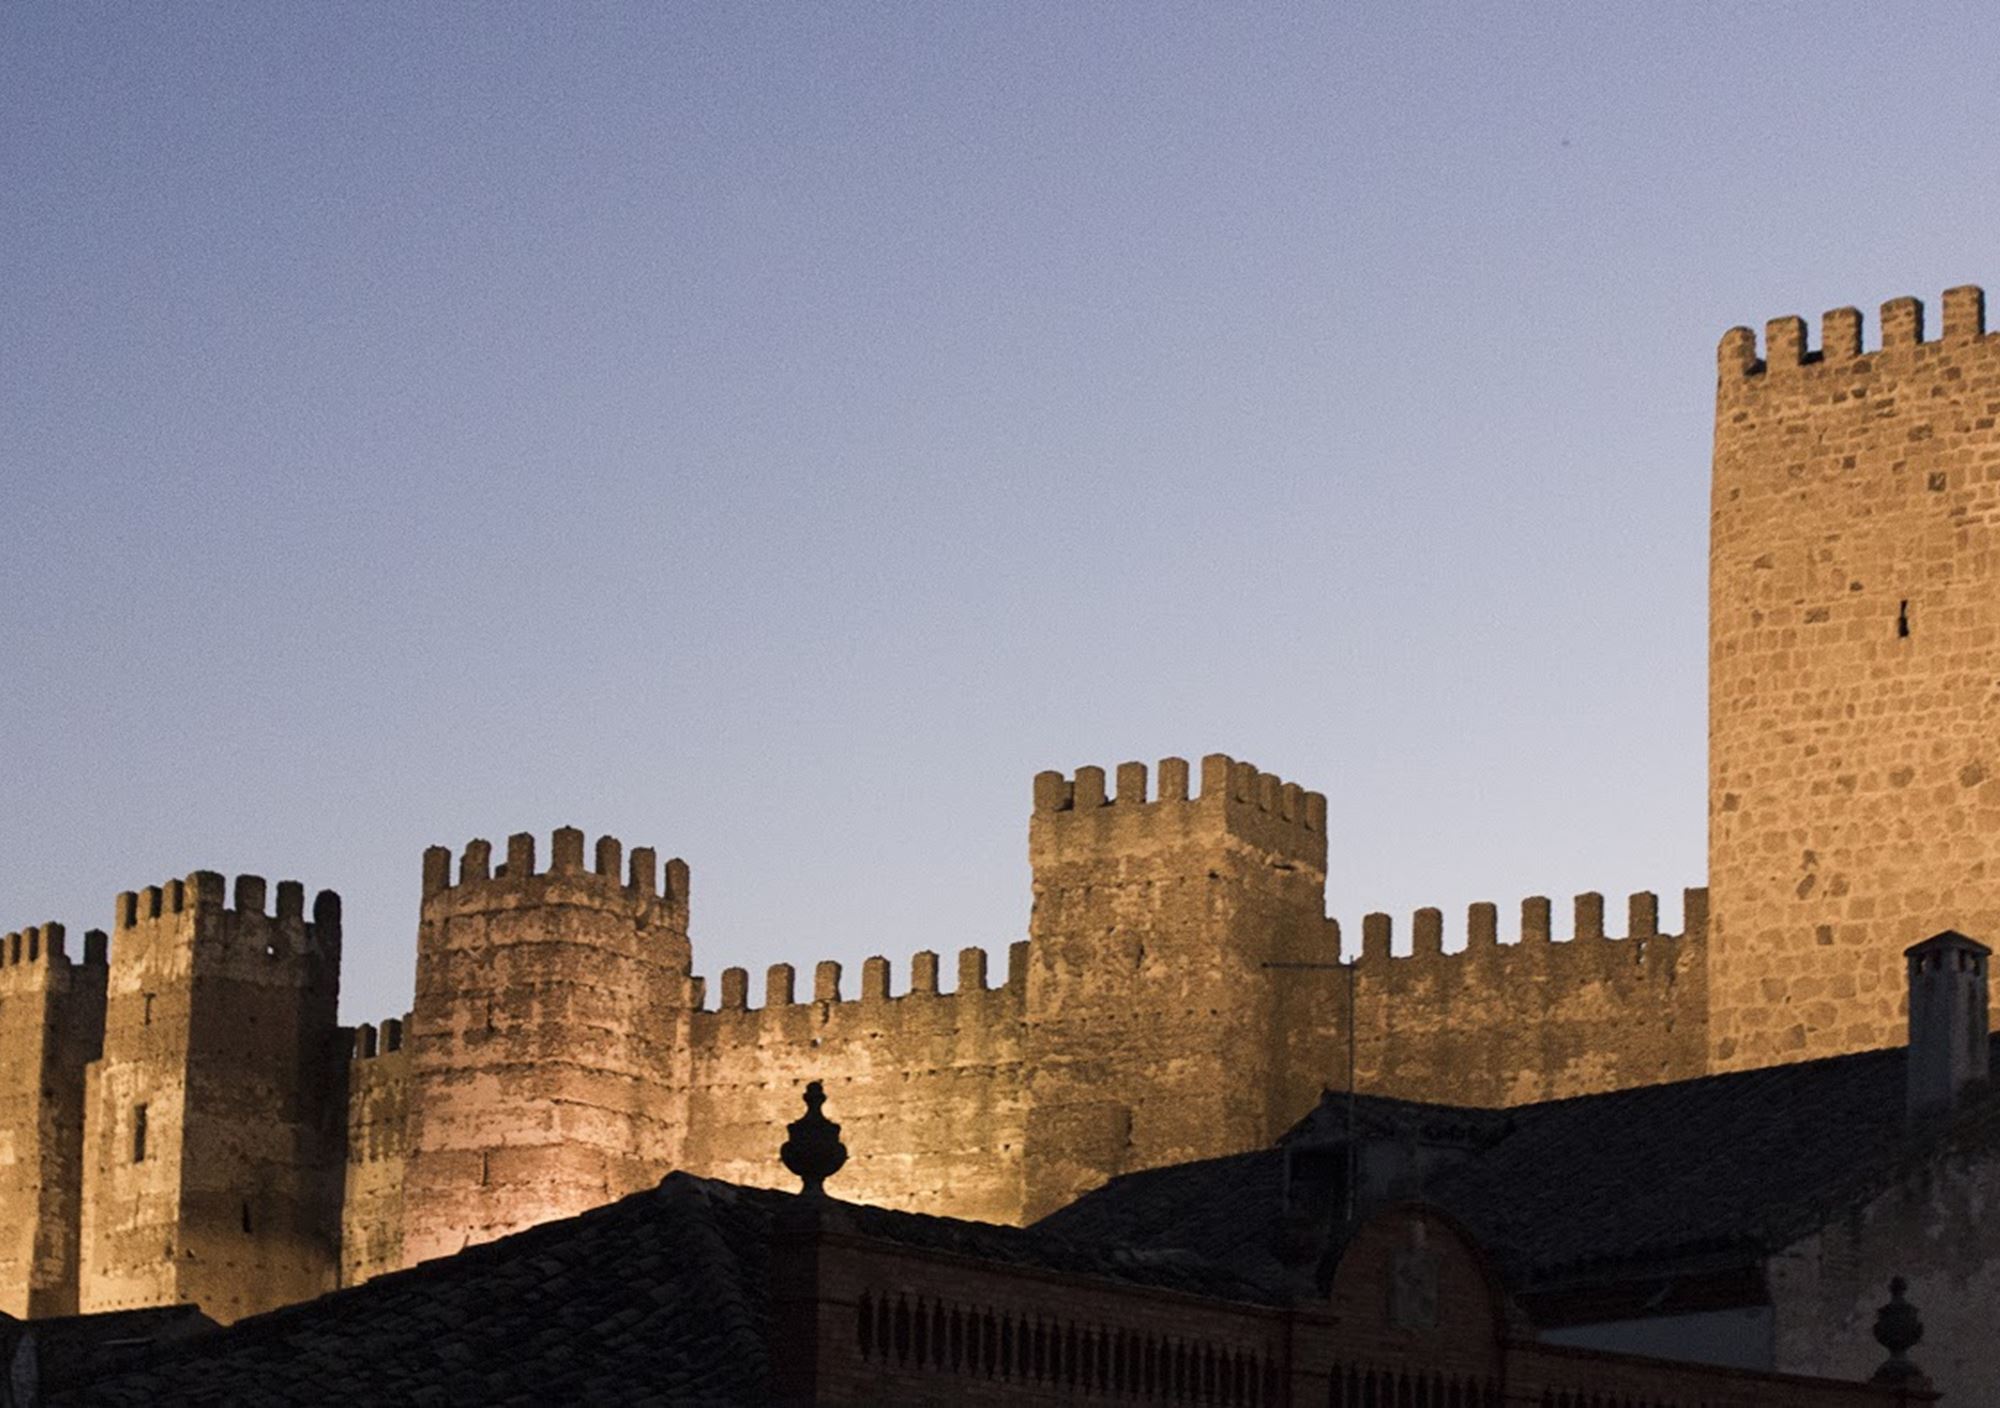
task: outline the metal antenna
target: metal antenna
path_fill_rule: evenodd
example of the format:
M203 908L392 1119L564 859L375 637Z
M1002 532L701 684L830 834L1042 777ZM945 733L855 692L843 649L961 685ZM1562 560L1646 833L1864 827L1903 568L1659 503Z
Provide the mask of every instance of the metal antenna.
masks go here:
M1356 1213L1358 1172L1357 1057L1356 985L1358 961L1350 960L1342 964L1346 971L1348 1044L1346 1110L1347 1172L1345 1194L1344 1222L1351 1227Z
M1347 1172L1344 1200L1344 1221L1351 1226L1357 1204L1358 1162L1357 1039L1357 974L1359 959L1355 958L1330 963L1305 961L1267 961L1261 964L1262 968L1315 971L1343 970L1346 977L1347 1060L1345 1101Z

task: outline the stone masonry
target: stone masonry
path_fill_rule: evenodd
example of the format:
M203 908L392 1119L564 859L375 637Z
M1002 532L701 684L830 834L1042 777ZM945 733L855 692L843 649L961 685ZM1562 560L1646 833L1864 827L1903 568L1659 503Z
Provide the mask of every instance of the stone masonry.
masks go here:
M85 1071L102 1046L107 968L106 936L98 930L86 935L81 963L69 957L63 925L50 924L0 938L0 1311L19 1317L76 1314L81 1222Z
M582 832L557 830L549 867L538 871L531 835L511 838L505 862L490 872L483 843L468 848L456 886L449 882L449 854L438 848L426 853L413 1029L409 1034L408 1154L401 1196L402 1257L419 1261L595 1206L613 1195L650 1185L680 1161L685 1120L690 1002L686 865L676 860L661 868L654 851L635 849L627 873L618 841L604 837L586 868Z
M119 896L104 1007L102 1051L86 1068L82 1109L80 1264L70 1269L82 1312L192 1302L224 1321L337 1286L346 1065L335 1020L340 946L339 900L321 891L308 919L300 884L277 885L273 911L263 878L242 875L229 903L221 874L197 872L182 880Z
M1819 349L1809 351L1801 318L1772 320L1761 361L1750 329L1733 329L1721 342L1713 479L1710 610L1710 875L1715 923L1709 973L1711 1061L1722 1070L1895 1044L1903 1025L1902 950L1944 927L1988 938L2000 931L2000 685L2000 339L1985 334L1983 292L1965 286L1945 293L1942 338L1926 341L1923 305L1907 297L1882 306L1879 351L1862 353L1862 315L1849 307L1824 315Z
M2000 780L1982 742L2000 705L2000 607L1988 521L2000 513L2000 339L1986 337L1977 290L1948 293L1943 341L1926 343L1914 300L1887 305L1882 351L1862 355L1854 313L1829 314L1822 352L1807 354L1796 318L1772 323L1765 360L1743 328L1723 339L1716 429L1712 594L1710 890L1686 891L1681 934L1663 933L1654 895L1631 895L1614 925L1601 895L1521 901L1518 924L1475 904L1452 951L1439 910L1418 910L1401 945L1386 914L1366 917L1352 964L1326 911L1327 809L1323 796L1224 755L1038 775L1029 820L1034 917L994 972L986 948L960 950L947 978L936 953L863 963L856 992L838 963L772 967L756 994L744 969L695 977L686 864L563 827L542 864L532 835L424 853L412 1012L377 1025L338 1029L339 898L240 876L231 899L210 871L118 898L112 935L88 935L78 962L53 924L0 940L0 1311L35 1316L190 1301L228 1321L632 1193L675 1169L752 1184L784 1180L774 1153L808 1079L822 1079L851 1151L842 1195L920 1212L1021 1223L1124 1171L1264 1146L1335 1087L1496 1107L1900 1042L1902 948L1939 928L2000 933Z

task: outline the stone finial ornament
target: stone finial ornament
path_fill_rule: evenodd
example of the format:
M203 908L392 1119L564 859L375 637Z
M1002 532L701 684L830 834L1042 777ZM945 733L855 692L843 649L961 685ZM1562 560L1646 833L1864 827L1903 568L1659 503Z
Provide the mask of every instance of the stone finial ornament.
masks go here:
M1890 1300L1879 1308L1873 1330L1874 1337L1889 1353L1889 1358L1873 1373L1871 1381L1879 1384L1909 1387L1928 1387L1928 1381L1921 1371L1907 1356L1907 1352L1923 1338L1923 1328L1918 1310L1905 1299L1907 1281L1899 1276L1890 1280Z
M824 1182L844 1166L849 1154L839 1137L840 1126L824 1117L822 1110L826 1098L822 1083L815 1079L807 1085L803 1097L808 1113L787 1125L788 1138L780 1149L780 1158L787 1169L802 1180L804 1197L825 1198Z

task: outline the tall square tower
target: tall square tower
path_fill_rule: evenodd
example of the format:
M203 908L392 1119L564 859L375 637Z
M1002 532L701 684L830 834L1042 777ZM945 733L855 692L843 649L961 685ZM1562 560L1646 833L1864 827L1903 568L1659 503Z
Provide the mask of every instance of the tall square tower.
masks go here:
M1903 950L1947 926L1976 935L2000 933L2000 399L2000 338L1986 335L1982 291L1962 286L1945 294L1942 338L1926 339L1922 304L1906 297L1882 306L1880 350L1863 353L1861 314L1850 307L1825 314L1819 349L1809 349L1802 319L1771 321L1762 360L1752 330L1735 328L1721 342L1715 433L1710 578L1710 1062L1719 1071L1900 1044L1904 1030Z
M241 875L229 904L221 874L204 871L119 898L109 971L102 1058L89 1066L84 1102L81 1310L90 1312L191 1302L223 1322L319 1295L337 1285L345 1101L344 1054L336 1020L341 925L338 896L323 890L307 918L302 886L290 880L276 886L275 913L267 912L265 880Z

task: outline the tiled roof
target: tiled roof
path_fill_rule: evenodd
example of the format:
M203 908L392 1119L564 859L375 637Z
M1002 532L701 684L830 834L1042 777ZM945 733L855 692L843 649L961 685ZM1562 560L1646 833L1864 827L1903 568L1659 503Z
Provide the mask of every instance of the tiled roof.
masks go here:
M1911 1130L1906 1120L1905 1051L1897 1048L1555 1102L1516 1111L1514 1131L1487 1151L1441 1176L1433 1194L1527 1275L1523 1284L1557 1282L1597 1268L1673 1256L1702 1257L1739 1249L1760 1255L1775 1252L1877 1194L1908 1165L1935 1157L1949 1142L1989 1143L2000 1133L2000 1104L1984 1092L1967 1101L1950 1128Z
M41 1386L71 1383L85 1373L99 1375L144 1362L165 1346L214 1331L217 1325L195 1306L183 1304L18 1321L0 1313L0 1370L12 1383L0 1383L0 1404L34 1400Z
M1731 1264L1776 1251L1878 1192L1911 1162L1934 1158L1949 1144L2000 1144L2000 1097L1982 1091L1971 1094L1948 1127L1911 1131L1905 1123L1904 1052L1898 1048L1495 1111L1465 1110L1365 1096L1353 1102L1362 1139L1442 1141L1468 1151L1414 1192L1454 1213L1501 1262L1511 1284L1521 1291L1630 1272ZM1036 1231L1139 1247L1181 1247L1269 1285L1281 1276L1275 1255L1287 1157L1276 1149L1123 1176L1036 1224ZM1340 1140L1348 1120L1348 1097L1330 1093L1283 1141L1301 1148Z
M794 1195L672 1174L655 1190L153 1352L144 1364L49 1394L51 1405L371 1402L521 1404L753 1403L767 1398L766 1323L769 1231ZM1977 1093L1949 1126L1910 1134L1904 1123L1903 1052L1890 1050L1494 1112L1331 1094L1284 1141L1299 1151L1327 1145L1349 1127L1380 1142L1414 1140L1463 1155L1415 1192L1455 1213L1500 1259L1517 1291L1658 1271L1730 1266L1789 1244L1947 1146L2000 1144L2000 1095ZM924 1250L1180 1290L1229 1300L1282 1300L1289 1282L1279 1260L1288 1153L1284 1147L1124 1176L1028 1230L840 1204L844 1224L857 1234Z
M653 1191L228 1327L153 1358L143 1367L50 1396L51 1405L377 1402L403 1404L728 1404L765 1402L770 1374L766 1351L768 1240L773 1218L796 1197L673 1173ZM1237 1299L1258 1298L1259 1289L1180 1253L1103 1251L1021 1229L838 1203L843 1224L857 1234L926 1250Z
M998 1263L1028 1266L1228 1300L1277 1303L1283 1300L1267 1286L1240 1276L1227 1267L1176 1248L1136 1248L1116 1243L1079 1240L1051 1230L1023 1228L902 1212L862 1205L841 1205L847 1227L859 1235L918 1249L950 1253Z
M542 1404L752 1403L763 1400L768 1374L764 1345L766 1231L772 1198L689 1178L671 1177L656 1190L308 1302L243 1321L156 1358L142 1369L50 1396L50 1404L134 1405L263 1403Z

